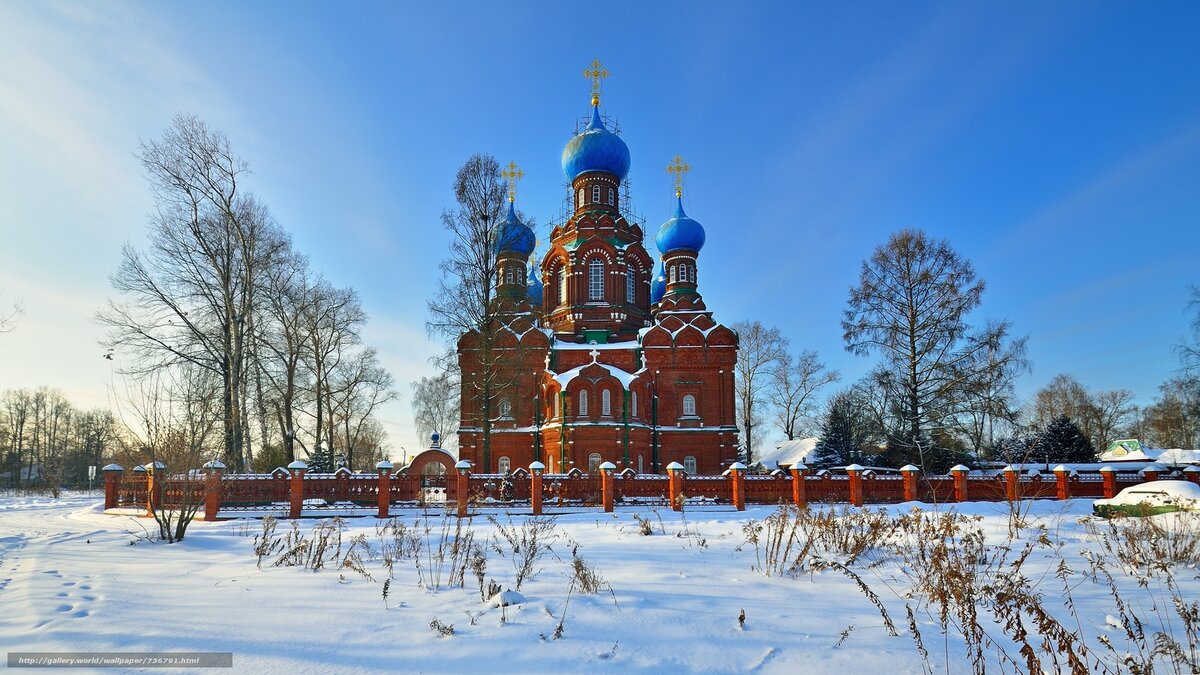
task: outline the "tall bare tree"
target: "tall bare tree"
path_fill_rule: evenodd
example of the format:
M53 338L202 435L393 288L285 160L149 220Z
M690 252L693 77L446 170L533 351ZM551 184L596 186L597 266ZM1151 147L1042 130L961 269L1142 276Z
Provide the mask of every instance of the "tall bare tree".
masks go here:
M1104 452L1112 442L1117 439L1134 420L1136 411L1132 392L1122 389L1092 393L1071 374L1059 374L1035 394L1030 411L1030 426L1036 430L1044 429L1059 417L1066 417L1076 424L1098 452Z
M492 156L475 154L460 168L453 183L457 207L443 212L442 221L451 238L448 257L441 262L442 276L435 296L427 302L428 311L427 330L455 346L464 335L471 335L470 359L474 365L462 373L460 402L464 409L475 411L481 434L483 462L489 464L492 422L496 417L495 410L501 397L516 379L510 365L518 362L518 356L503 344L505 321L494 312L497 272L498 224L505 205L505 186L498 163ZM457 368L452 359L444 359L442 370Z
M315 443L322 444L326 453L335 453L335 432L334 411L335 373L344 360L350 358L352 350L360 344L360 329L366 318L357 295L352 289L336 288L323 279L318 279L309 292L308 300L301 308L305 318L308 341L305 363L312 381L313 416L315 429L313 436Z
M349 468L374 466L384 436L382 428L373 416L379 406L396 399L397 395L393 388L392 375L379 365L376 351L373 347L356 351L348 360L343 360L333 372L330 390L330 408L337 440L335 445L345 455Z
M121 302L110 301L107 309L98 313L98 320L109 329L108 346L129 351L124 372L146 374L186 363L210 372L220 380L225 461L238 471L246 465L244 413L250 336L253 332L256 288L266 267L286 243L263 205L240 186L247 165L232 150L226 137L192 116L178 115L160 139L143 141L138 156L146 170L157 206L149 227L150 248L144 255L127 244L119 270L112 277L113 288L124 298Z
M411 401L414 423L421 443L427 443L434 432L446 438L450 431L456 428L460 417L459 402L459 383L455 372L442 372L430 377L425 377L411 383Z
M741 428L745 461L750 465L754 460L754 452L758 441L755 430L762 420L763 408L767 403L766 397L771 381L771 372L786 355L787 341L777 328L766 328L758 320L734 323L733 328L738 337L738 353L734 371L735 378L734 391L738 423Z
M811 419L816 406L815 395L821 388L840 379L839 371L828 370L815 351L801 351L794 360L789 353L784 352L771 371L771 380L768 391L768 399L773 407L775 425L791 440L795 439L801 422Z
M889 237L862 265L859 282L852 287L842 323L847 350L859 356L877 353L894 376L891 380L902 424L890 441L927 472L931 464L926 457L930 449L941 448L968 398L961 393L981 376L975 368L986 361L978 357L993 345L1004 340L1009 328L1007 322L988 323L981 333L973 334L965 316L980 304L985 285L976 275L971 263L957 254L945 240L935 240L919 230L903 230ZM1008 361L993 367L1009 367Z

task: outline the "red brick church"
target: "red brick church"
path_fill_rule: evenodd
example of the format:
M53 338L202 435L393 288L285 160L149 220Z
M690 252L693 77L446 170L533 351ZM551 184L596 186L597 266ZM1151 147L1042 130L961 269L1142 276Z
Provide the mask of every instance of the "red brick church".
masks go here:
M738 440L733 395L737 336L714 320L699 291L699 254L706 238L703 226L683 213L681 176L688 168L678 157L669 169L676 177L676 207L654 238L659 257L657 265L643 244L645 232L623 215L623 181L630 167L630 150L600 115L598 77L594 81L590 121L565 145L561 164L572 189L573 214L550 232L549 250L537 261L533 231L518 220L512 205L497 232L497 287L494 315L505 325L498 338L488 341L490 353L504 354L485 407L478 381L481 365L479 333L467 333L457 344L463 385L459 453L478 472L502 472L542 461L549 472L592 471L605 460L622 469L659 473L670 462L680 462L689 473L716 474L738 459ZM481 409L490 410L486 426ZM594 66L593 76L607 74Z

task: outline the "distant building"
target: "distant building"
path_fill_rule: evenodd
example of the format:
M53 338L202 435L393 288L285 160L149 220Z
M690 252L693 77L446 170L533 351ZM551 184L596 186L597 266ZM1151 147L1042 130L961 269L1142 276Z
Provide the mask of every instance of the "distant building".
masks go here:
M1200 464L1200 450L1188 449L1165 449L1147 448L1138 439L1124 439L1112 442L1108 448L1099 456L1099 462L1154 462L1171 466L1187 464Z

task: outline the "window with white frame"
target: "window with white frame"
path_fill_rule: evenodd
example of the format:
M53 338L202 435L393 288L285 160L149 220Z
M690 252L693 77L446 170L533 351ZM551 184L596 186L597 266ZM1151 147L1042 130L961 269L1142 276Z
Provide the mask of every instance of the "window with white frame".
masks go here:
M588 460L588 473L595 473L599 470L599 466L603 460L599 453L590 453Z
M601 414L604 416L612 416L611 392L608 388L601 391Z
M578 192L577 199L577 207L582 207L584 204L584 198L585 194L583 188L580 188Z
M601 189L599 185L592 185L592 202L597 204L601 202L600 201Z
M607 204L611 206L615 205L615 191L610 187L607 194Z
M497 468L499 473L507 473L511 471L511 459L507 456L500 456L497 461Z
M602 260L598 258L593 258L589 263L588 269L589 275L589 300L604 300L604 264Z
M588 414L588 392L585 390L581 390L578 395L578 415L585 418Z
M558 300L559 304L566 304L568 300L568 275L566 267L564 266L559 270L558 277L559 295Z
M627 266L626 285L627 302L632 304L635 300L635 284L636 270L631 266Z
M697 462L694 456L689 455L684 457L683 462L684 470L686 474L693 475L697 474Z
M682 412L683 416L690 417L696 416L696 400L694 395L688 394L682 398Z
M511 417L511 402L507 399L501 399L499 403L499 413L501 418L507 418Z
M630 417L637 417L637 404L638 400L636 391L631 391L630 396Z
M514 282L513 275L513 267L506 267L505 272L505 279L506 283L510 284Z

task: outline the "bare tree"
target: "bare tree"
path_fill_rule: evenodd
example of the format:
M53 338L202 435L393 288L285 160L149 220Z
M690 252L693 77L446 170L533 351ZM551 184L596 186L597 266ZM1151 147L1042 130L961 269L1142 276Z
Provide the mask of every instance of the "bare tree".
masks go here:
M307 319L310 314L308 307L313 291L308 274L308 259L289 250L267 273L263 287L263 317L260 323L260 345L256 376L264 383L259 389L261 415L274 417L283 449L283 458L288 464L296 459L295 446L298 441L299 423L296 419L306 387L303 366L312 337L313 324Z
M23 312L20 304L15 304L8 310L0 310L0 333L4 333L12 331L15 327L17 321Z
M771 371L771 380L768 391L768 399L773 407L775 424L786 436L789 441L795 439L800 422L811 419L816 406L815 395L821 388L840 379L840 372L826 369L815 351L801 351L794 362L790 354L784 352Z
M1161 448L1193 448L1200 447L1200 382L1192 378L1174 378L1159 386L1160 395L1153 405L1147 407L1144 411L1142 424L1145 435L1144 439Z
M1195 382L1200 382L1200 287L1190 286L1189 293L1188 309L1194 312L1191 324L1194 338L1190 341L1185 340L1175 347L1180 357L1184 374L1193 378Z
M1020 407L1016 400L1015 382L1018 377L1029 372L1029 363L1026 357L1027 338L1007 339L1008 325L990 325L969 340L984 339L983 349L972 349L961 367L967 376L958 392L960 400L958 420L959 426L977 455L995 450L998 429L1001 436L1008 436L1016 427L1020 414Z
M444 211L441 219L451 237L449 255L441 264L442 275L437 292L427 303L428 310L427 331L457 346L465 340L470 366L462 372L460 404L476 417L469 423L480 425L483 463L489 464L492 422L497 416L494 411L501 397L517 378L510 365L519 362L519 342L505 344L507 323L494 310L497 275L498 224L505 205L505 186L498 163L492 156L477 154L468 159L455 176L454 189L457 208ZM448 360L442 366L445 372L457 366Z
M352 469L357 466L365 468L373 466L385 437L381 427L373 416L379 406L396 399L397 395L393 388L392 375L379 365L375 348L366 348L358 351L348 360L342 361L335 370L331 381L330 400L339 446L346 458L348 466Z
M877 352L894 376L891 380L902 424L891 439L899 451L928 471L927 451L945 444L963 405L970 399L961 393L981 376L974 368L987 361L979 357L1007 335L1008 323L989 323L981 333L973 335L964 318L980 304L985 285L977 277L970 262L960 257L945 240L934 240L921 231L903 230L893 235L863 263L858 284L852 287L842 323L847 350L859 356Z
M1059 417L1066 417L1076 424L1099 453L1105 451L1111 443L1134 422L1136 414L1132 392L1122 389L1092 393L1073 376L1061 373L1035 394L1030 415L1031 427L1039 430L1045 428Z
M245 467L245 391L257 287L264 270L286 242L262 205L241 188L240 180L247 166L232 150L226 137L192 116L177 115L160 140L143 141L138 156L147 171L157 208L150 225L150 248L144 255L127 244L120 267L112 278L113 288L125 298L98 314L98 321L109 328L108 346L130 352L124 373L146 374L186 363L209 371L221 381L224 457L236 470Z
M335 448L334 395L334 373L360 342L359 331L366 318L356 293L351 289L337 289L323 279L318 279L309 292L308 301L302 307L307 327L308 343L304 362L312 379L312 392L314 428L314 444L322 444L326 452L333 453Z
M459 394L459 384L454 372L443 372L431 377L423 377L419 380L411 383L411 403L414 421L421 443L427 443L433 432L445 437L457 426L460 414L458 398Z
M741 429L746 464L752 464L757 440L754 432L761 420L772 371L786 355L787 341L776 327L766 328L758 320L737 322L732 327L738 337L738 353L734 371L735 378L734 391L737 408L738 423Z

